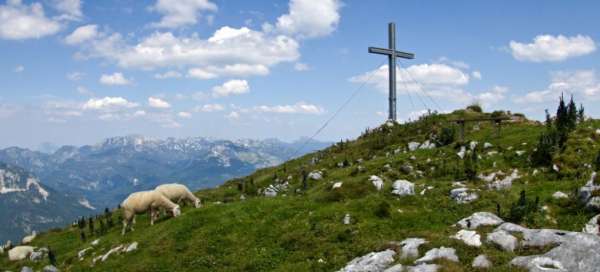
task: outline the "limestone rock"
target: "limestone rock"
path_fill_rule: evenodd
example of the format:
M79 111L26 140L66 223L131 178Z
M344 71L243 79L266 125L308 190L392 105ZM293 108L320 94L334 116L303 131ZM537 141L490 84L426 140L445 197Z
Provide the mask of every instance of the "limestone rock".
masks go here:
M130 252L134 251L138 249L138 242L134 242L130 244L124 251L125 252Z
M467 188L455 188L450 191L450 195L452 199L454 199L457 203L462 204L469 203L473 201L478 199L479 195Z
M399 244L402 246L401 251L401 259L413 258L417 258L419 255L419 251L418 249L420 245L427 243L428 242L424 239L420 238L408 238L404 240Z
M432 249L427 252L426 252L425 256L415 261L415 264L418 264L431 262L438 259L446 259L450 261L456 262L460 261L459 260L456 254L456 250L452 248L442 247L438 248L436 248Z
M555 199L561 199L568 198L568 195L560 191L555 192L552 196Z
M369 272L382 271L391 265L394 261L394 255L397 253L394 251L389 249L384 251L378 252L372 252L368 254L361 257L356 258L350 262L343 268L338 271L343 272Z
M473 260L472 265L473 268L484 268L482 269L490 268L492 265L490 261L488 260L487 256L482 254L483 255L479 255Z
M505 251L509 251L512 252L516 249L518 242L517 238L507 232L503 230L498 230L494 232L487 235L487 241L494 244L498 246Z
M332 189L337 189L342 187L343 182L337 182L333 184Z
M343 219L343 224L345 225L349 225L351 222L351 218L350 214L347 213L347 215L346 213Z
M28 246L18 246L13 248L8 251L8 256L10 261L17 261L26 259L34 250L34 247Z
M21 272L34 272L34 270L32 268L25 266L23 268L22 266Z
M410 272L436 272L441 268L439 265L435 264L418 264L420 265L412 266L407 266L407 271Z
M404 270L404 268L402 264L397 264L384 270L383 272L403 272Z
M42 272L59 272L59 270L55 267L52 265L48 265L43 268Z
M414 184L406 180L397 180L393 183L392 188L393 186L392 194L400 196L413 195L415 194L414 189Z
M476 229L480 226L494 226L502 224L504 221L500 218L494 214L487 212L476 212L470 216L459 221L457 224L461 227L465 229Z
M320 171L313 171L308 174L308 178L314 180L321 180L323 177L323 173Z
M481 241L481 237L476 231L466 230L460 230L455 235L450 237L462 241L466 244L470 246L476 247L480 247L482 245Z
M408 147L409 151L413 151L417 150L420 145L420 143L418 142L410 142L409 144L408 142Z
M434 143L429 141L430 140L426 140L424 143L419 146L419 149L431 149L435 148L435 144Z
M382 189L384 184L382 179L380 177L373 175L369 178L369 179L379 192Z
M589 220L587 224L584 227L582 231L582 232L587 233L598 235L600 234L600 225L599 227L600 213Z

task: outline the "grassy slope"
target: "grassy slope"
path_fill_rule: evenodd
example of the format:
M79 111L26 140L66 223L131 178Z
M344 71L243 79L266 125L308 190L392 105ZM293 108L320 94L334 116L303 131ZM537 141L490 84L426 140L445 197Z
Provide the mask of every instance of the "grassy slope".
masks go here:
M514 182L511 191L490 191L484 188L483 182L467 182L470 188L480 188L480 199L470 204L458 205L448 197L452 181L457 181L455 173L462 165L455 154L458 146L454 144L436 149L394 154L396 148L405 148L409 141L424 141L432 129L441 126L432 124L450 116L440 116L407 125L383 129L348 143L344 148L332 147L317 155L311 154L277 167L260 170L247 178L229 181L218 188L196 192L207 203L203 209L185 209L182 217L163 220L150 228L146 216L138 217L136 230L122 237L117 226L101 237L101 243L92 252L102 254L119 244L135 241L141 243L137 251L110 257L106 262L90 267L90 256L81 262L76 258L77 252L90 245L79 241L77 230L68 228L42 234L33 244L40 246L50 245L57 253L61 269L70 271L336 271L353 258L375 250L385 249L390 241L400 241L408 237L423 237L431 242L421 247L421 254L432 247L449 246L456 248L461 264L445 263L447 271L471 271L470 264L474 257L483 252L488 255L495 266L493 271L516 271L507 264L515 256L536 253L540 250L519 250L514 253L505 253L485 243L480 249L468 247L459 241L448 238L457 231L452 224L476 211L496 211L496 203L500 203L504 215L521 190L525 188L529 197L539 196L541 204L548 206L548 210L528 223L530 227L547 227L579 231L592 214L586 213L572 200L555 201L550 197L555 191L572 192L587 180L589 170L581 168L582 162L591 162L599 142L593 130L600 127L600 122L592 121L582 124L571 136L564 153L554 159L565 169L566 177L546 171L533 177L526 155L516 156L515 150L525 150L529 155L544 127L531 123L517 123L504 126L500 138L493 137L493 128L483 122L480 130L467 132L467 141L491 142L500 154L490 157L481 152L480 172L486 173L498 170L508 172L517 167L524 177ZM280 179L292 175L288 193L274 198L256 197L252 193L273 183L275 173ZM399 198L391 195L391 182L400 178L415 182L417 195ZM301 186L300 169L303 165L307 170L326 169L324 180L310 181L307 192L293 193ZM24 265L40 268L43 264L25 263L8 263L5 258L0 258L0 268L17 269ZM385 188L378 193L367 179L371 175L380 175L385 181ZM404 174L399 169L406 162L425 172L424 177L415 177L414 173ZM237 183L246 181L245 191L248 199L240 202ZM377 212L382 203L389 203L389 217ZM333 181L344 181L341 190L331 191ZM351 167L339 168L335 165L345 159L353 163ZM351 214L352 222L349 226L341 223L345 213ZM360 172L354 170L360 157L366 170ZM324 158L316 165L309 164L314 155ZM423 195L418 194L426 186L435 186ZM384 170L385 164L390 164L391 170ZM249 184L251 178L256 186ZM411 259L403 262L410 265ZM480 230L483 239L486 234Z

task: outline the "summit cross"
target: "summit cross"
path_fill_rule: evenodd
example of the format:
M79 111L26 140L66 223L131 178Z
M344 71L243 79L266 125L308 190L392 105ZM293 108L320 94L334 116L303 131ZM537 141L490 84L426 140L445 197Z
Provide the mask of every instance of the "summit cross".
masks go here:
M389 43L389 47L385 48L369 47L368 49L369 53L379 54L388 56L389 80L389 115L388 119L393 121L397 121L396 110L396 57L407 59L414 59L415 55L411 53L396 51L395 38L395 23L389 23L388 27Z

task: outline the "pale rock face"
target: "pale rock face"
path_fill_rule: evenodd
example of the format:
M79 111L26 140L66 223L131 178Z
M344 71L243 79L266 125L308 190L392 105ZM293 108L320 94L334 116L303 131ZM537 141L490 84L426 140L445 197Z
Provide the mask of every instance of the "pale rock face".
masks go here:
M397 180L393 183L392 188L393 186L392 194L400 196L413 195L415 194L414 189L414 184L406 180Z
M384 183L382 179L380 177L373 175L369 178L369 179L379 192L383 187Z
M466 230L460 230L455 235L450 237L462 241L466 244L470 246L476 247L480 247L482 245L481 241L480 236L476 231Z
M500 218L494 214L487 212L476 212L470 216L459 221L457 224L461 227L465 229L476 229L480 226L494 226L502 224L504 221Z
M402 264L397 264L384 270L383 272L403 272L404 270L404 268Z
M417 150L420 145L420 143L418 142L410 142L409 144L408 142L408 147L409 151L413 151Z
M552 196L555 199L563 199L568 198L568 195L560 191L555 192Z
M378 271L382 271L391 265L394 261L394 255L397 253L394 251L389 249L384 251L378 252L372 252L368 254L361 257L356 258L350 262L343 268L338 272L357 272Z
M600 213L589 220L587 224L584 227L582 231L582 232L587 233L598 235L600 234L600 228L598 220L600 219Z
M432 249L427 252L426 252L425 256L415 261L415 264L418 264L431 262L438 259L444 259L455 262L458 262L459 260L456 254L456 250L452 248L442 247L438 248L436 248Z
M436 272L441 268L439 265L435 264L418 264L420 265L412 266L407 266L407 270L405 271L412 272Z
M428 242L424 239L420 238L408 238L404 240L399 244L402 246L401 252L401 259L413 258L417 258L419 255L419 251L418 249L420 245L427 243Z
M473 201L478 199L479 195L466 188L456 188L451 190L450 195L452 199L454 199L457 203L462 204L469 203Z
M494 232L487 235L487 241L494 244L498 246L503 250L512 252L516 249L518 242L517 238L515 237L503 230L498 230Z
M482 269L490 268L492 265L490 261L488 260L487 256L482 254L483 255L479 255L473 260L472 267L475 268L484 268Z

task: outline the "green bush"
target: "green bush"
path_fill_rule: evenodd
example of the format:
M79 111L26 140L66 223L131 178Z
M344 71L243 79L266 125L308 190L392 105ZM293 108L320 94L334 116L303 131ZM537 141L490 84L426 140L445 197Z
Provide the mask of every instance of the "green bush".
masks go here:
M391 214L390 209L391 211L391 207L390 204L386 201L381 201L377 206L375 210L375 215L380 218L389 218Z
M450 144L454 142L456 138L456 132L454 128L443 127L437 141L438 146L445 146Z
M478 104L474 104L467 106L466 110L472 110L470 111L481 113L483 112L482 107Z

